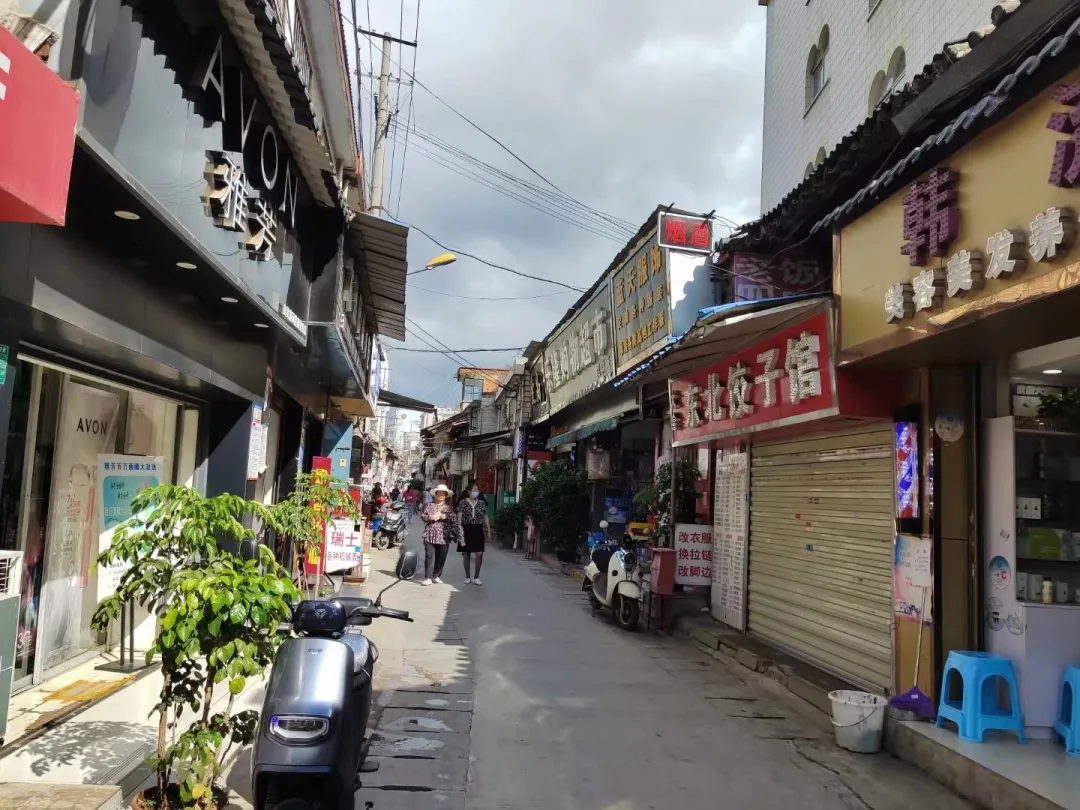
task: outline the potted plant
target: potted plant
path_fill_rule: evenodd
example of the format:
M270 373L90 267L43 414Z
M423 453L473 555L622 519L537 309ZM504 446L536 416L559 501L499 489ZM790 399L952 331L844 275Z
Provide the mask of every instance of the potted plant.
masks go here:
M1080 389L1074 388L1065 388L1060 391L1049 392L1041 396L1038 411L1039 416L1049 420L1055 420L1067 431L1073 432L1080 431Z
M670 461L659 466L654 481L638 490L633 499L635 509L640 513L657 515L655 539L658 546L671 547L673 527L676 523L693 521L697 496L697 483L701 476L696 464L691 459L681 459L676 462L675 473L674 516L672 510L673 467Z
M520 504L516 502L512 502L505 505L497 511L492 522L492 529L496 538L504 548L512 549L515 545L517 535L524 531L524 513Z
M133 806L141 810L208 809L224 806L226 793L214 784L232 745L252 742L257 726L257 711L233 712L234 702L244 690L250 677L263 673L280 641L279 628L291 615L291 602L298 594L268 548L260 545L256 560L220 548L219 540L254 540L254 533L243 524L246 517L259 517L265 525L273 525L272 515L261 505L227 493L209 499L190 488L165 484L142 491L132 501L133 518L117 528L110 544L98 557L97 565L124 570L115 592L100 603L91 621L93 628L104 631L130 601L145 606L157 621L154 641L147 653L147 662L158 656L162 683L154 711L159 719L154 763L157 786L137 797ZM228 689L223 712L212 713L215 687ZM183 716L196 715L192 725L176 734Z
M521 506L525 514L533 519L540 534L541 540L548 549L554 551L560 562L575 563L589 528L590 508L588 484L584 472L573 470L563 462L549 462L538 466L521 487Z
M353 499L346 486L334 478L325 469L297 475L294 488L288 497L270 508L270 522L281 534L292 541L291 570L303 589L312 598L317 598L320 576L311 581L305 572L304 560L322 560L322 548L326 523L333 518L351 519L354 523L360 521L360 507Z

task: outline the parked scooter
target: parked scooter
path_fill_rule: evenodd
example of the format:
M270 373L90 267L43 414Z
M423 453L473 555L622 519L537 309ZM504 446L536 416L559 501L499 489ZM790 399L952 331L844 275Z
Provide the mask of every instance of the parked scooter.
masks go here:
M622 628L631 631L637 628L640 618L640 606L642 595L639 559L629 535L624 535L622 543L609 542L599 544L593 549L582 586L582 591L586 592L594 609L610 608L614 611L617 622ZM600 521L600 528L606 532L608 521Z
M373 545L380 550L391 548L396 545L403 545L408 533L408 527L404 501L399 500L388 505L377 526L373 525Z
M373 695L373 669L378 657L377 647L358 630L350 630L348 625L366 625L379 616L411 621L408 612L381 607L383 593L402 579L412 579L418 566L418 554L403 551L397 566L397 580L378 594L376 600L358 597L340 597L326 601L302 601L292 614L294 635L280 646L270 675L253 754L252 793L255 810L352 810L356 790L360 787L359 773L378 770L378 762L366 763L370 742L365 737Z

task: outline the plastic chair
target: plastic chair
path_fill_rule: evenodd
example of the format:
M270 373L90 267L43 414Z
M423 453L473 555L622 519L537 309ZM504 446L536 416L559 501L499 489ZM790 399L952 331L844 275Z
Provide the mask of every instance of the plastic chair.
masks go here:
M1024 725L1015 670L1010 659L982 652L952 651L947 658L943 673L940 699L936 726L941 728L944 720L950 720L957 725L959 739L982 743L985 730L1001 730L1015 732L1020 743L1024 743ZM950 699L950 675L960 676L963 686L962 702ZM1005 708L998 701L997 690L999 677L1009 686L1011 707Z
M1072 756L1080 756L1080 719L1077 714L1080 709L1080 667L1073 665L1067 665L1064 670L1062 680L1058 719L1054 726L1055 732L1062 737L1066 752Z

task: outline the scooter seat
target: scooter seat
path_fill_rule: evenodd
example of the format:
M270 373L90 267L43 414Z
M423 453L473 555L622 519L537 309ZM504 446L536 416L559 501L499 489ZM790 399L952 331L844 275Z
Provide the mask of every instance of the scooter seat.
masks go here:
M593 551L591 557L592 560L600 571L606 573L608 564L618 547L614 545L602 545L596 547Z
M363 671L368 659L370 648L370 643L365 636L359 633L351 633L347 632L339 639L353 650L353 674L356 675Z

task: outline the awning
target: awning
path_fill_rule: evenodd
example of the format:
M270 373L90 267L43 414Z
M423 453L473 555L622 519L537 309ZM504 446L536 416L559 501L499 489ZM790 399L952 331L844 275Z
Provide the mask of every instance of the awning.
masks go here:
M398 340L406 340L405 313L408 227L354 210L348 228L348 250L359 264L357 268L365 301L370 302L378 334Z
M312 100L314 89L311 85L312 69L307 46L307 34L302 20L284 19L279 13L280 4L242 0L218 0L219 7L278 127L301 171L313 197L324 206L338 206L339 194L335 181L335 165L326 146L327 139Z
M64 226L74 150L79 104L78 94L63 82L49 67L6 28L0 27L0 129L4 134L4 147L0 156L0 221Z
M775 299L770 302L755 302L755 311L747 312L748 302L724 305L705 310L692 329L664 353L654 358L633 376L634 383L640 385L662 381L691 372L705 364L717 361L724 356L735 352L759 339L762 335L805 317L828 306L830 297L817 295L802 295ZM630 380L630 375L616 383L621 385ZM760 305L771 303L766 309Z
M414 410L431 413L435 413L435 407L431 404L383 389L379 393L378 400L378 404L410 410Z
M547 447L552 450L559 446L587 438L597 433L616 428L619 424L619 417L610 417L553 437L547 443Z

